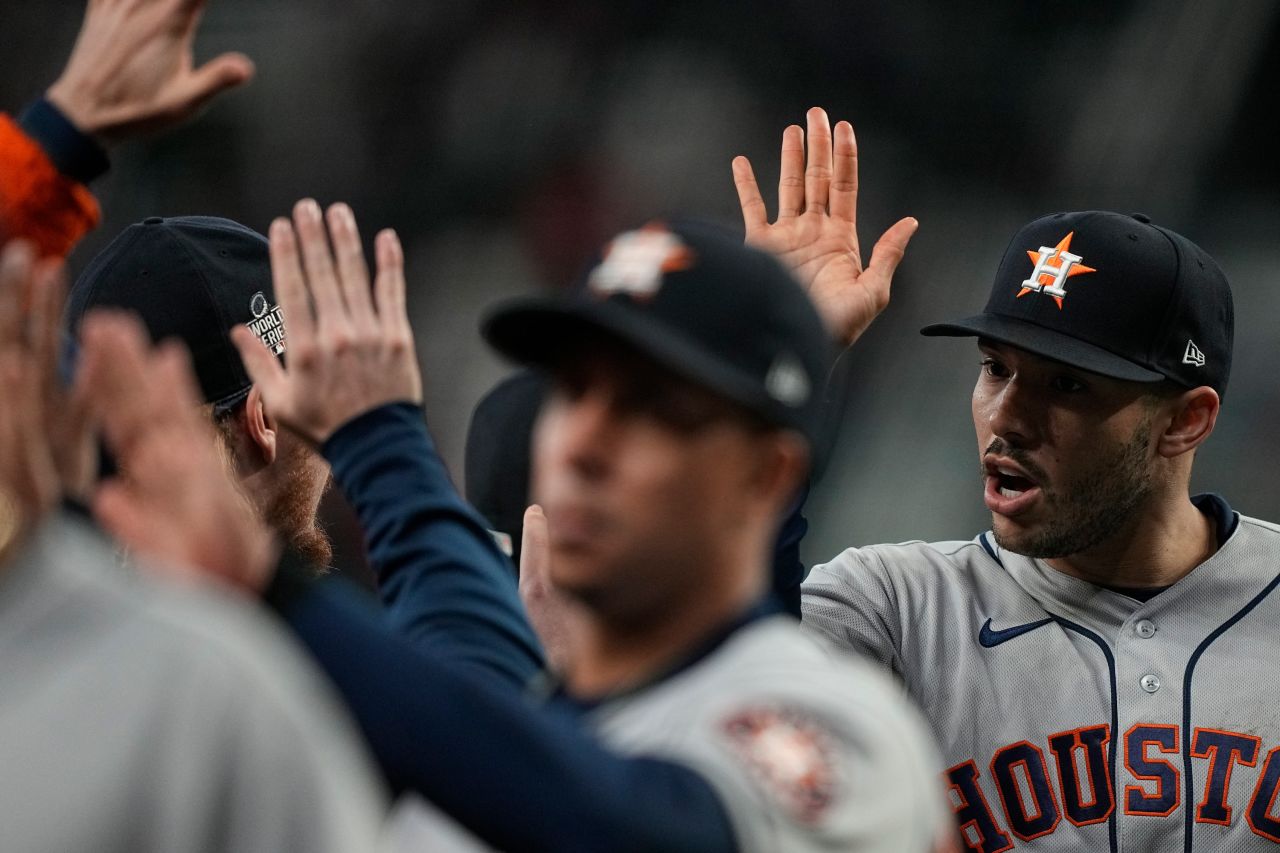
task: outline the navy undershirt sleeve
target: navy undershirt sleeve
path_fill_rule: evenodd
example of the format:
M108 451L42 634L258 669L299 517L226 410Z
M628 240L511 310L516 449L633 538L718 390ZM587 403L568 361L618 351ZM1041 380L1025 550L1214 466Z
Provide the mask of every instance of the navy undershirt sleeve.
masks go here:
M802 511L810 488L807 482L795 499L781 527L775 544L772 579L774 595L785 611L797 618L801 618L801 586L806 573L800 552L800 545L809 525Z
M346 700L393 789L417 791L486 842L500 849L530 851L676 851L719 853L738 849L727 814L708 782L689 767L657 759L617 756L586 734L569 709L543 707L448 661L423 655L401 635L390 631L368 604L356 599L339 579L310 583L286 569L278 573L266 597L320 663Z
M25 133L38 143L60 173L83 184L87 184L108 170L109 164L106 152L92 137L82 132L59 110L45 98L40 98L25 109L19 116L19 124Z
M370 561L377 574L388 624L426 655L477 666L521 688L544 667L541 647L523 611L510 562L497 546L479 515L458 496L427 432L421 408L405 402L382 406L343 425L320 449L332 468L334 478L355 508L366 537Z

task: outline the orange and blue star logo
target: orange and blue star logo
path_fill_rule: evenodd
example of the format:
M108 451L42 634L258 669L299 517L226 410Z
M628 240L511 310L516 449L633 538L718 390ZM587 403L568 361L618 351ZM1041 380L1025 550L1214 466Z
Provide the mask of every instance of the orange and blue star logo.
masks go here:
M1040 247L1039 251L1028 250L1027 254L1034 265L1031 275L1021 283L1021 289L1017 295L1019 298L1033 291L1043 293L1053 297L1059 309L1063 309L1063 302L1066 292L1064 287L1066 279L1078 275L1095 272L1095 268L1081 265L1082 257L1068 251L1075 232L1070 232L1053 247Z

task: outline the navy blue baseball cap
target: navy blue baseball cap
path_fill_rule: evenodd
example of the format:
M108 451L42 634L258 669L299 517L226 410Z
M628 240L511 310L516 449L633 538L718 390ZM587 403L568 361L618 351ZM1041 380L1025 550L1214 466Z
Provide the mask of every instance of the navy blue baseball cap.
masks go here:
M205 402L213 404L215 415L235 407L246 397L252 384L229 334L237 324L245 324L279 356L285 349L284 329L273 291L267 238L251 229L228 219L199 216L169 217L152 217L126 228L93 260L72 286L68 299L66 327L68 346L72 347L85 313L105 307L129 310L140 317L154 342L177 337L188 347ZM64 364L74 359L73 348L64 354Z
M598 335L623 343L671 371L738 404L767 423L795 430L807 438L816 460L824 451L823 393L836 348L807 294L772 255L743 245L741 238L708 223L687 222L676 224L655 223L617 236L608 244L579 287L559 298L528 298L506 303L488 316L481 331L495 348L517 361L536 366L550 366L567 345Z
M1011 241L1000 264L986 308L980 315L924 327L921 334L932 336L978 336L1023 349L1104 376L1140 382L1170 381L1185 387L1210 386L1223 395L1229 379L1233 342L1233 301L1227 278L1212 257L1182 235L1154 224L1143 214L1124 215L1103 210L1049 214L1024 226Z

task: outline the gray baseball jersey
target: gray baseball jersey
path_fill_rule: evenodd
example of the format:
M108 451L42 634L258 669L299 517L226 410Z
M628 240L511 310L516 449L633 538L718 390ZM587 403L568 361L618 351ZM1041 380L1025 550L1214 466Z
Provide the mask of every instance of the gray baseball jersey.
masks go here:
M933 727L942 749L951 804L969 849L985 853L1015 849L1089 851L1243 851L1280 849L1280 669L1272 639L1280 619L1280 527L1233 513L1220 498L1200 499L1201 510L1218 520L1220 549L1183 579L1145 602L1059 573L1041 562L999 549L988 532L969 542L909 543L850 549L812 572L804 587L804 616L807 627L883 662L899 675Z
M691 767L709 781L725 805L743 851L934 851L941 838L949 838L936 752L922 720L901 695L901 688L865 662L840 654L806 636L789 616L774 616L755 621L730 636L715 652L666 680L604 703L588 719L603 741L622 753L656 756Z
M101 537L78 520L62 517L51 520L15 561L0 568L0 850L27 853L185 853L311 851L341 853L372 850L378 844L384 805L373 771L327 687L276 626L245 603L200 590L156 582L128 571Z

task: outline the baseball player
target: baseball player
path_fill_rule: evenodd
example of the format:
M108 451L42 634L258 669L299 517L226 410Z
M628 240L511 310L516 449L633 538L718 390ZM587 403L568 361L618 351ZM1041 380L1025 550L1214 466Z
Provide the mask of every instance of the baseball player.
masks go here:
M548 369L554 384L533 438L534 493L545 509L554 578L583 607L583 647L561 684L545 684L533 706L492 676L478 678L442 657L422 655L364 610L352 608L331 584L308 584L259 560L182 554L265 595L321 662L347 699L395 788L416 790L489 844L511 850L927 850L949 834L927 736L892 684L860 661L832 654L764 603L772 539L815 446L830 345L809 300L772 258L706 227L653 225L615 238L576 296L511 304L491 318L486 334L504 353ZM437 568L455 574L470 572L459 539L483 543L475 558L497 552L481 518L457 497L421 423L421 383L404 313L400 250L392 235L380 235L373 300L350 213L339 209L331 258L318 208L302 203L294 219L272 225L273 271L291 342L286 370L242 329L237 339L247 366L284 422L319 444L368 527L394 527L407 550L417 538L434 544ZM198 423L173 429L147 413L183 411L127 378L148 370L138 331L88 320L85 375L122 453L153 459L112 488L104 520L141 548L199 539L215 506L232 503L225 480L191 468L203 445L197 435L186 454L171 451ZM249 513L227 511L208 547L238 547L268 535ZM226 536L231 518L248 529ZM430 604L448 622L448 602ZM428 562L405 571L434 571Z
M1280 844L1280 683L1267 638L1280 618L1277 526L1238 514L1218 495L1189 495L1193 454L1212 433L1231 368L1233 314L1230 288L1217 263L1191 241L1140 216L1093 211L1047 215L1019 230L1002 259L984 312L966 319L926 327L925 335L977 336L980 368L972 399L980 476L993 527L970 541L853 547L813 570L803 589L804 620L809 629L889 665L921 705L941 743L951 801L967 849L989 853L1008 850L1210 851L1273 850ZM838 209L805 203L833 158L823 115L810 114L809 176L796 191L800 167L784 151L783 206L814 233L833 224ZM735 163L750 239L779 241L766 222L748 163ZM837 126L832 189L856 181L852 130ZM780 234L796 234L801 226L783 217Z

